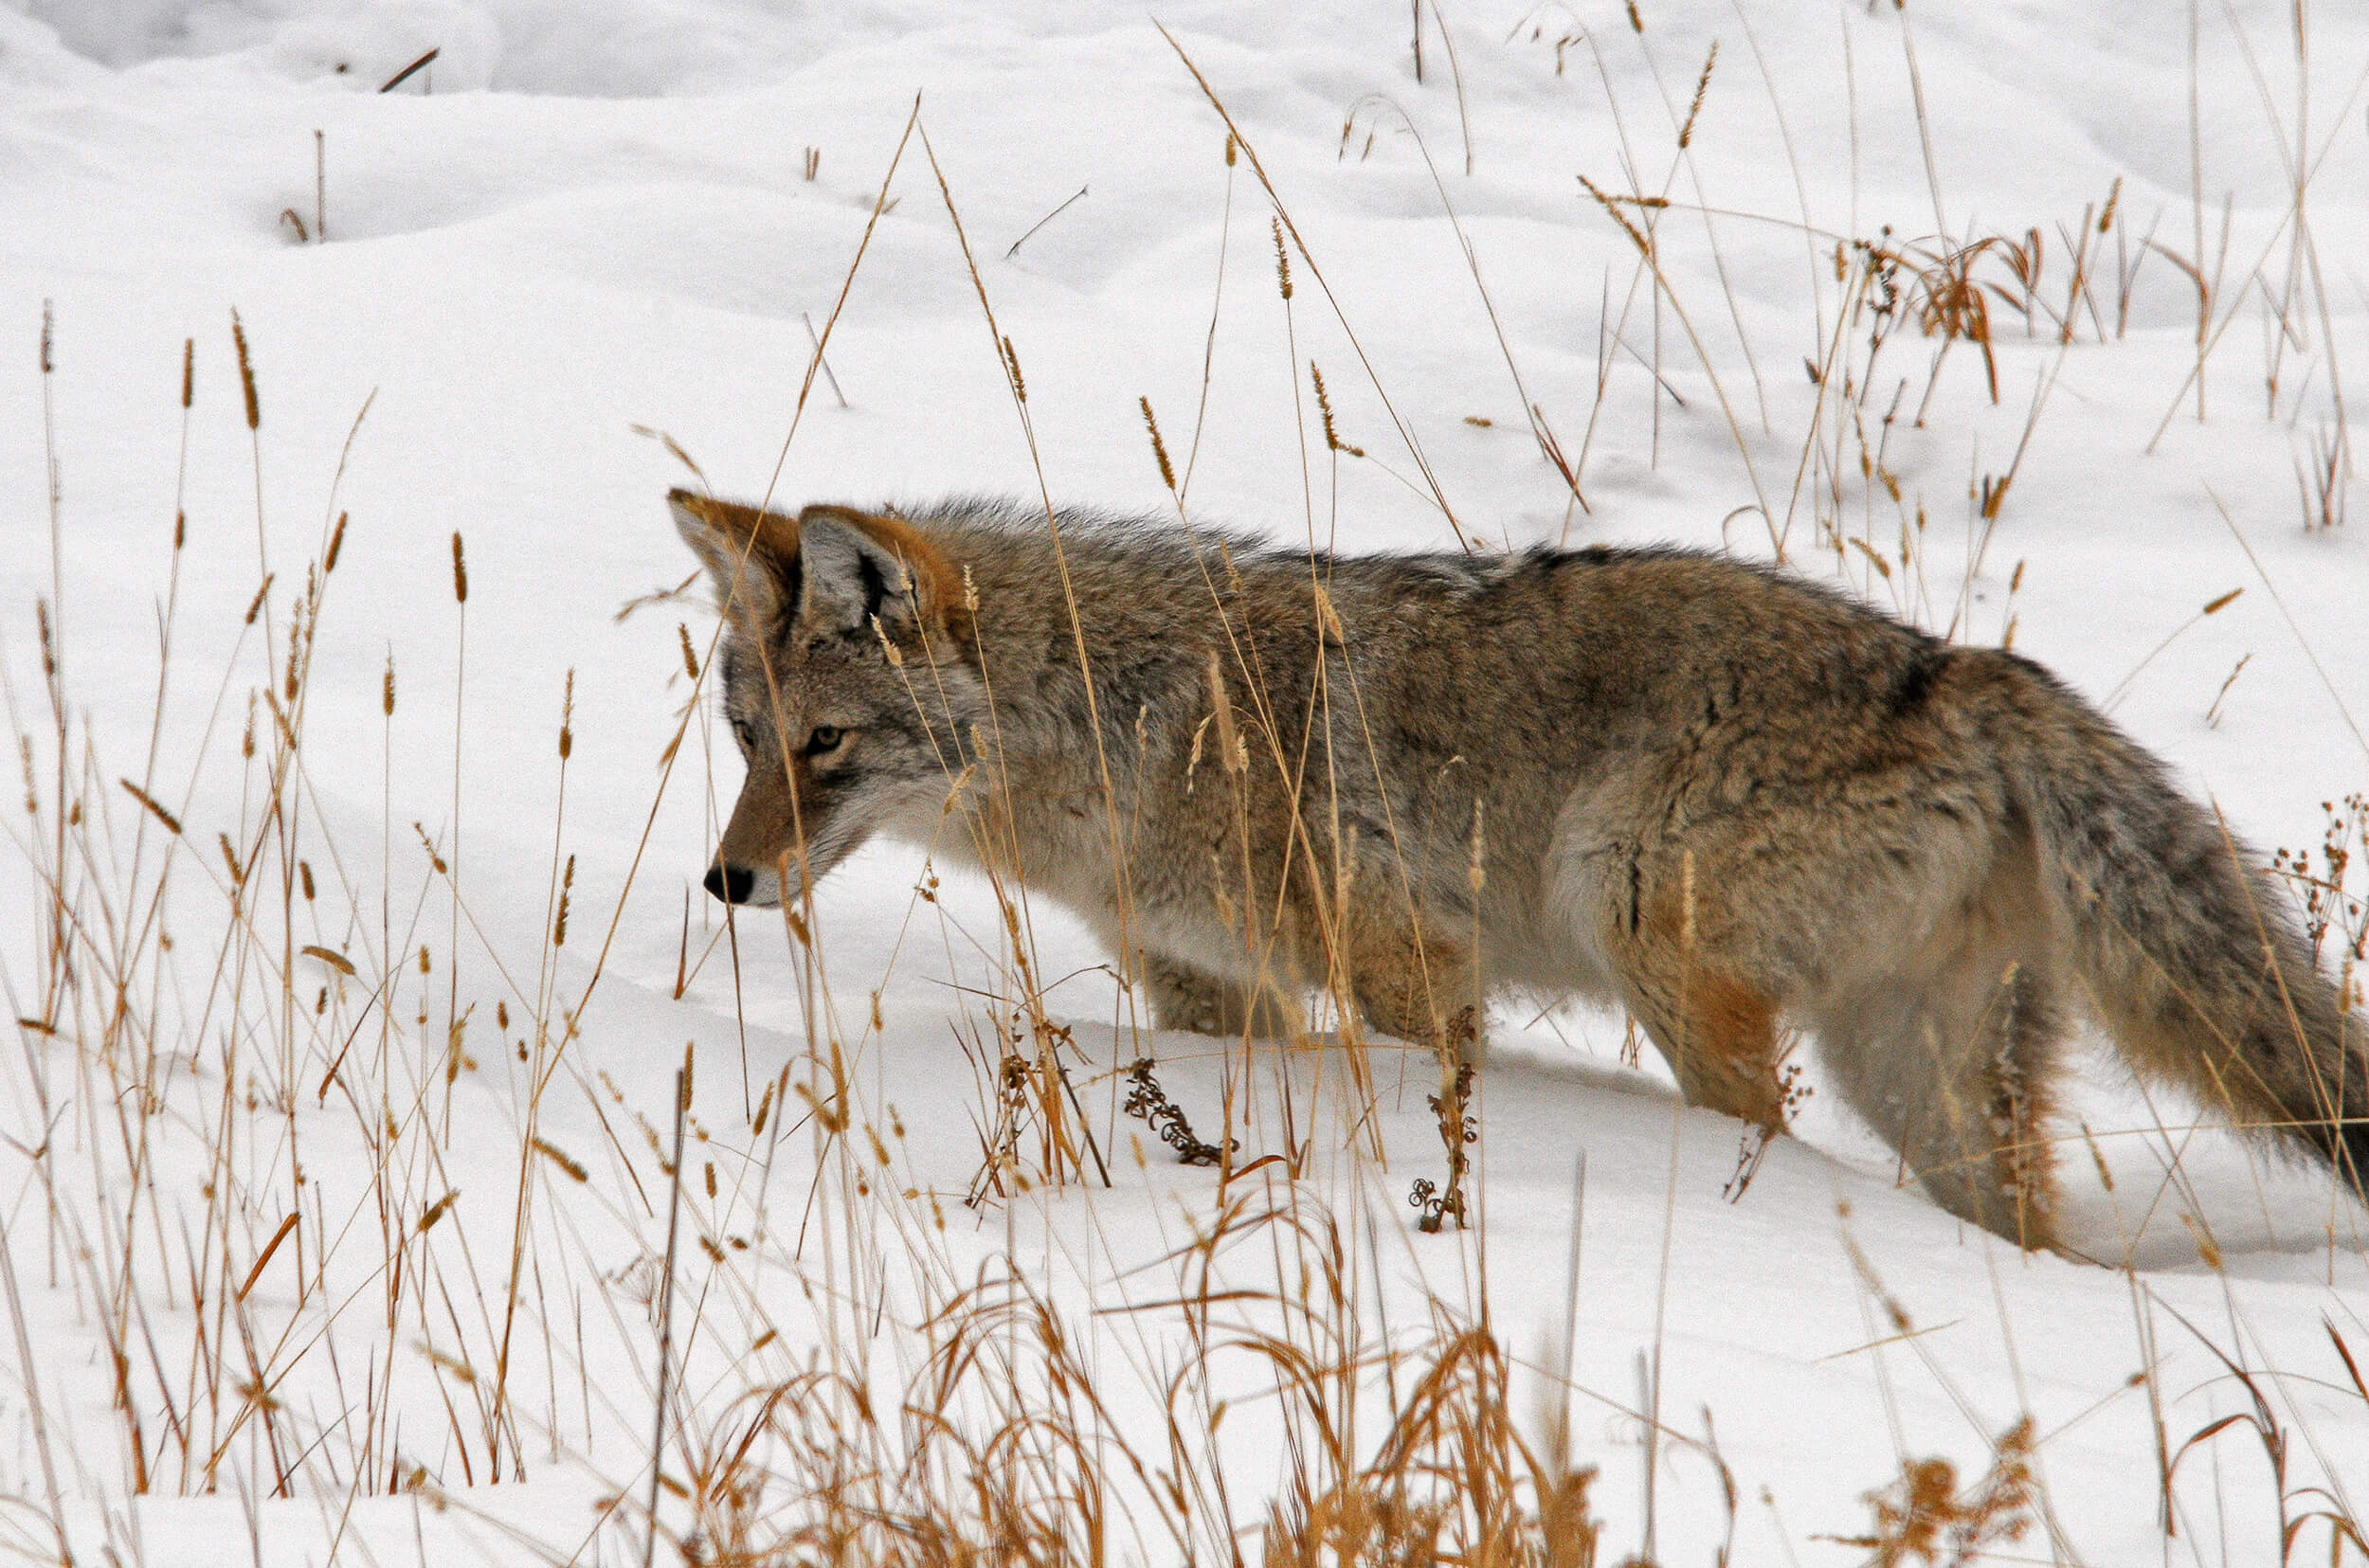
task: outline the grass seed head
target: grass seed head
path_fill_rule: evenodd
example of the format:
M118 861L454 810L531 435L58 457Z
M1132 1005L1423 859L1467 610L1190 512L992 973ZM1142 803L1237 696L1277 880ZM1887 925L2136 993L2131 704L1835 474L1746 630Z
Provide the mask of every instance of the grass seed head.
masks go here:
M183 826L177 818L151 796L140 786L128 779L121 779L118 783L137 802L172 833L177 837L183 834ZM308 867L306 897L312 897Z
M553 947L564 946L567 934L573 877L575 867L575 856L571 854L567 861L561 887L552 938Z
M573 1181L579 1183L586 1182L588 1179L586 1167L555 1145L541 1137L535 1137L531 1142L533 1149L555 1164Z
M1008 373L1012 389L1016 400L1024 404L1027 396L1024 380L1013 343L1008 334L1001 337L1001 352Z
M1177 482L1172 465L1147 395L1139 398L1139 404L1151 442L1157 465L1165 485L1173 494L1177 489Z
M1700 74L1688 113L1680 130L1677 144L1682 151L1690 147L1692 134L1704 101L1718 52L1718 45L1715 39L1709 48L1705 64Z
M1577 176L1588 195L1595 200L1620 227L1641 255L1651 255L1651 246L1646 237L1611 196L1601 189L1583 172Z
M246 339L242 320L234 307L232 314L234 343L243 389L246 424L251 432L260 429L260 401Z
M1328 450L1361 458L1365 455L1363 449L1346 442L1339 437L1328 392L1319 369L1311 359L1311 373Z

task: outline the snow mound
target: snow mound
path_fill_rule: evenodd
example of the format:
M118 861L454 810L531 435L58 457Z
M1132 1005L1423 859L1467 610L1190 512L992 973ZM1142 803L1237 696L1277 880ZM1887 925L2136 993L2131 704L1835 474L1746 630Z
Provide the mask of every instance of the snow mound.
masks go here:
M700 0L647 5L629 0L493 0L476 5L429 0L127 0L94 6L76 0L14 0L20 9L48 26L74 55L118 69L194 58L246 64L296 81L375 92L432 48L438 56L398 90L437 94L482 89L590 98L657 97L713 91L769 79L793 63L787 47L796 9L785 3L722 4Z

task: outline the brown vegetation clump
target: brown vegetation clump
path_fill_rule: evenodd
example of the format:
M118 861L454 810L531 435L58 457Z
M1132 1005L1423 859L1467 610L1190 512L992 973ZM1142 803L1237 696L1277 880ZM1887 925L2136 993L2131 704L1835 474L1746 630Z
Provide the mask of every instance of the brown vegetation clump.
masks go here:
M1906 1568L1913 1562L1928 1568L1963 1568L1987 1557L1993 1547L2018 1541L2033 1525L2038 1496L2031 1465L2034 1438L2029 1416L2016 1422L1998 1439L1990 1469L1962 1492L1955 1465L1944 1458L1905 1460L1899 1480L1864 1497L1873 1515L1872 1531L1863 1536L1834 1538L1841 1543L1869 1549L1868 1568Z

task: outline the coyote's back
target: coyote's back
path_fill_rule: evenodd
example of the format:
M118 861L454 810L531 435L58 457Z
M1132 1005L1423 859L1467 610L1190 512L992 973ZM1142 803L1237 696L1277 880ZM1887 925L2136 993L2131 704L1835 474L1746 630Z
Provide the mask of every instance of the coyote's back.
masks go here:
M677 525L709 566L727 611L725 703L750 770L708 883L721 897L768 903L880 830L932 840L1055 893L1105 935L1166 1027L1281 1033L1305 989L1328 986L1383 1033L1474 1053L1487 991L1508 983L1620 1001L1670 1062L1689 1101L1781 1128L1781 1032L1796 1023L1814 1035L1838 1089L1951 1212L2032 1246L2050 1240L2053 1105L2069 1016L2094 1011L2128 1063L2357 1178L2369 1164L2369 1070L2358 1026L2243 848L2170 784L2161 765L2038 666L2003 651L1954 647L1791 575L1679 550L1316 558L1179 528L1063 515L1058 548L1042 514L967 501L895 514L826 506L771 514L676 492Z

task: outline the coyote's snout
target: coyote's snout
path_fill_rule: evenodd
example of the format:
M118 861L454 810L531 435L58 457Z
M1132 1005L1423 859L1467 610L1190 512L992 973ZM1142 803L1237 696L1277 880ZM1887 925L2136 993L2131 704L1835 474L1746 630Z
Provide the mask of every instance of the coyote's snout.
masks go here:
M749 772L706 886L732 903L773 904L884 831L1053 893L1102 933L1166 1028L1279 1032L1293 997L1325 986L1380 1031L1436 1048L1478 1051L1483 998L1502 985L1622 1003L1671 1065L1688 1101L1780 1129L1781 1030L1807 1030L1840 1092L1949 1211L2031 1247L2051 1240L2053 1103L2071 1013L2093 1012L2137 1073L2179 1085L2240 1124L2334 1164L2356 1192L2369 1162L2369 1049L2275 890L2155 760L2035 664L1999 650L1950 646L1823 588L1778 572L1684 550L1536 550L1514 556L1314 557L1153 524L1061 514L1060 552L1041 513L968 501L901 514L810 506L794 517L674 493L676 523L711 571L725 616L723 702Z

